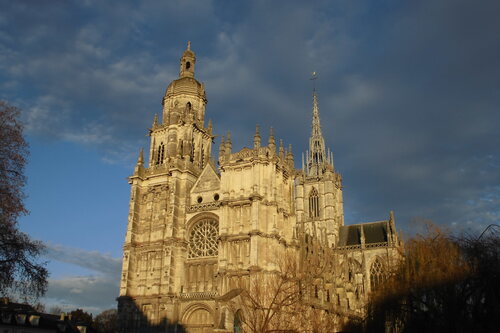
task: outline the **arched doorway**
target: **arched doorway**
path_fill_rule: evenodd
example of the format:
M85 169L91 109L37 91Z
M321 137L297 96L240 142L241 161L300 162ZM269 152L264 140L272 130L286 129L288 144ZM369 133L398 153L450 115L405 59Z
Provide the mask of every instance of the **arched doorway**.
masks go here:
M190 313L187 318L187 319L184 323L187 333L212 333L213 323L213 318L211 313L205 309L199 308Z

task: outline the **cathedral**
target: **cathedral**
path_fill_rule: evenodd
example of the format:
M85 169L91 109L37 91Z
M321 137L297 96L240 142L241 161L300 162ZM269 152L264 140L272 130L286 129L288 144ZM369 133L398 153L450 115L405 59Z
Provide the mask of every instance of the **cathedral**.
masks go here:
M142 150L129 181L131 188L128 221L125 238L118 308L122 332L139 332L145 327L162 327L168 332L170 327L180 327L188 333L229 332L242 332L236 309L227 305L238 294L234 292L239 280L256 272L276 271L276 254L285 249L297 254L297 260L305 260L303 254L311 249L313 243L329 251L329 256L336 258L334 267L315 286L313 297L316 305L325 309L335 309L347 315L360 315L367 296L383 278L388 266L397 257L402 244L398 237L392 211L386 220L344 226L342 179L334 167L333 154L327 149L321 128L317 93L312 94L312 123L308 149L300 169L296 169L291 147L285 149L281 142L277 145L272 130L264 141L257 126L252 146L233 152L230 134L222 138L216 162L212 154L214 135L211 122L205 122L207 99L204 85L195 78L196 57L189 44L180 60L179 77L169 84L163 98L161 119L155 116L149 132L150 144L147 162Z

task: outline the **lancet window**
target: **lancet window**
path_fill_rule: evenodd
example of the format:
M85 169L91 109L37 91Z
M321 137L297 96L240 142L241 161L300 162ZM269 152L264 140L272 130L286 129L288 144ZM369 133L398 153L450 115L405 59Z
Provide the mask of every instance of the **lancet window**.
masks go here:
M193 258L212 257L218 255L218 222L213 219L208 218L199 221L192 227L189 236L189 248L188 257Z
M370 270L370 286L372 291L378 288L382 282L385 278L385 273L383 264L380 259L381 258L376 258L374 262L372 264Z
M161 142L158 148L157 154L157 158L156 162L157 166L158 164L162 164L164 159L165 149L165 145Z
M316 218L320 216L319 197L317 190L313 188L310 193L309 198L309 216L312 218Z

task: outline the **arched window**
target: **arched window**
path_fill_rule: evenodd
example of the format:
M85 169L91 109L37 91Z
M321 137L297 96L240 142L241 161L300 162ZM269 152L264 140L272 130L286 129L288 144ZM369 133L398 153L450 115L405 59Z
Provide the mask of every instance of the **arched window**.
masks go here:
M385 278L384 266L380 258L376 258L374 262L372 264L370 270L370 286L372 291L377 289Z
M309 198L309 216L312 218L316 218L320 216L319 197L317 190L313 187L313 188L310 193Z
M242 314L241 310L239 310L235 313L234 317L233 328L233 332L236 333L243 333L242 320Z
M164 146L163 142L161 142L158 148L157 155L157 159L156 164L162 164L163 162L165 150L165 146Z
M189 102L187 102L186 107L187 111L190 111L192 107L191 103Z
M189 247L188 258L213 257L218 255L218 222L211 218L207 218L197 222L191 229L189 236Z
M186 62L186 67L185 65L186 69L189 69L191 66L190 62L188 62L190 61Z

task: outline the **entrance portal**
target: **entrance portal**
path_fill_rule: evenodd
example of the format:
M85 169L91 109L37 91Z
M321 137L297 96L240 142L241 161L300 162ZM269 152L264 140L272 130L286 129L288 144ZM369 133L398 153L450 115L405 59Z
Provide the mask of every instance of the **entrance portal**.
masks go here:
M212 333L213 324L213 320L212 316L208 310L202 309L197 309L190 314L187 321L185 322L185 326L187 333Z

